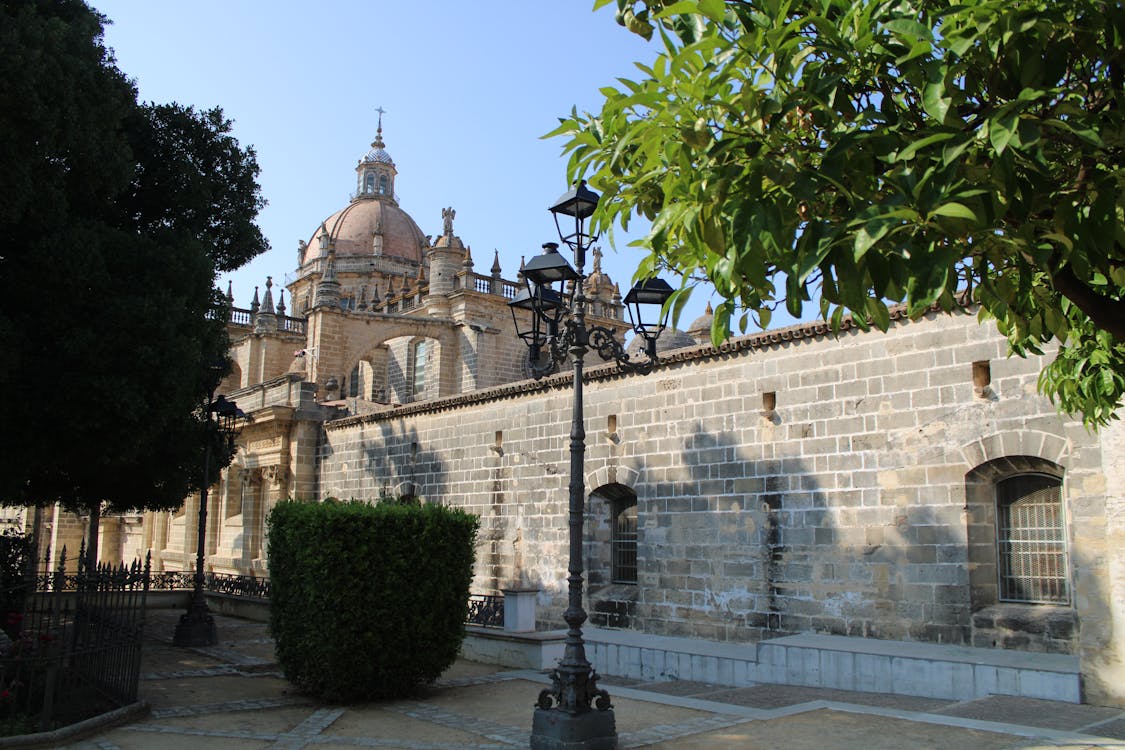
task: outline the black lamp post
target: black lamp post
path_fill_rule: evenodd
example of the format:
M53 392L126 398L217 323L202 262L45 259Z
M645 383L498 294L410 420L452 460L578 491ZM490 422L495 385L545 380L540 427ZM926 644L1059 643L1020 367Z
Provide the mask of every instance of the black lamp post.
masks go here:
M208 497L212 448L210 438L205 447L203 481L200 493L196 563L192 598L185 613L181 617L174 632L173 641L174 646L189 647L211 646L217 642L215 624L205 600L203 589ZM246 416L237 406L235 402L227 400L224 395L215 396L213 391L208 398L207 415L208 423L216 426L218 435L223 439L225 448L229 450L231 444L238 430L238 421Z
M615 720L608 692L597 687L597 676L586 656L581 626L588 616L582 605L583 579L582 548L585 495L584 476L585 438L583 407L583 370L585 353L592 347L604 360L617 362L623 368L646 375L656 363L656 340L668 321L662 307L672 293L670 285L656 278L639 282L626 296L634 331L646 341L645 361L633 361L610 329L600 326L586 326L585 251L595 238L585 232L585 223L596 208L599 196L587 188L584 181L562 196L551 208L561 240L574 251L575 268L559 254L557 243L544 244L544 252L523 267L526 288L510 304L518 333L529 347L531 372L537 379L553 371L568 355L572 358L574 394L570 449L568 606L563 617L569 627L562 660L552 674L552 687L541 691L537 701L530 744L534 750L612 749L617 747ZM561 222L569 222L560 216L574 218L574 232L568 234ZM521 318L520 310L532 312L530 324Z

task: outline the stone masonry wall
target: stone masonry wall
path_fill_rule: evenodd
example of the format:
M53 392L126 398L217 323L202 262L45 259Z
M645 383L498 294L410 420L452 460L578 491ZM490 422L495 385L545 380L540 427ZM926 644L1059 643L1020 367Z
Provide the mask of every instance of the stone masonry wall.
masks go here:
M970 528L980 531L969 513L965 478L977 467L1012 455L1056 464L1063 475L1073 590L1069 631L1026 633L1013 647L1087 653L1097 647L1088 634L1121 619L1123 603L1110 600L1105 534L1106 483L1098 439L1035 393L1043 358L1007 358L1004 340L969 314L896 322L888 334L847 330L837 338L800 331L762 335L703 357L684 349L647 377L594 374L586 389L586 493L613 483L631 488L638 497L638 584L628 626L651 633L743 642L796 631L961 644L974 644L974 612L988 610L987 587L971 586ZM489 592L512 585L539 586L541 627L559 627L566 593L568 455L572 394L566 377L554 377L539 385L514 384L466 397L329 423L321 460L319 495L375 499L382 487L410 482L426 500L464 507L482 518L474 591ZM587 527L595 533L604 520L590 517ZM1007 605L1033 615L1037 605Z

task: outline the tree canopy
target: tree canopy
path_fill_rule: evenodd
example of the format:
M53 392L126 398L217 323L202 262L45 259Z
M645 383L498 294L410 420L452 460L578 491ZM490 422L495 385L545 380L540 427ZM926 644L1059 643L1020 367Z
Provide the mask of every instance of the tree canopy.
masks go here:
M663 46L636 78L605 89L600 113L571 113L552 134L565 137L572 178L584 177L604 194L595 222L609 230L640 216L653 222L641 246L649 252L637 275L668 268L684 278L673 304L681 306L695 284L708 281L724 300L716 309L712 337L717 342L753 322L765 328L778 304L797 317L810 302L837 327L849 312L860 326L889 327L888 303L902 303L915 318L936 306L949 312L971 297L1021 356L1057 340L1059 352L1040 377L1040 389L1066 411L1080 413L1089 426L1108 422L1125 397L1125 203L1121 157L1125 139L1125 8L1111 0L964 0L958 3L924 0L617 0L617 22Z
M221 110L138 103L136 91L102 43L103 18L79 0L13 0L0 6L0 167L6 178L0 182L0 345L6 360L0 371L4 432L0 461L0 501L27 505L62 502L69 508L164 509L176 507L202 482L204 448L222 446L206 414L206 400L228 368L223 296L214 289L217 272L236 268L268 247L254 220L261 206L254 150L239 146ZM223 465L230 457L218 450L215 460Z

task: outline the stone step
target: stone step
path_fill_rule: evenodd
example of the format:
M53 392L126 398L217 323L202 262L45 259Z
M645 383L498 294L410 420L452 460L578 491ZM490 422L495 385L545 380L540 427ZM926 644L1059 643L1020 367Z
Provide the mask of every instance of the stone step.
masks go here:
M1078 657L1074 656L812 634L795 635L749 644L718 643L694 639L647 635L632 631L589 628L584 631L588 659L601 674L640 679L679 679L740 687L758 684L783 684L959 700L1004 695L1081 703Z

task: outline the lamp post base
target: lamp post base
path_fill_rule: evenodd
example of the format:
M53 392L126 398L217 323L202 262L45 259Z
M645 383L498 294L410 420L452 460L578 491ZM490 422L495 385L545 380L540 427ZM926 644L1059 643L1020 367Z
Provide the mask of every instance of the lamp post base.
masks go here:
M217 635L215 623L207 607L200 608L192 607L188 612L182 615L176 627L173 638L173 645L177 647L197 647L212 646L217 643Z
M531 750L615 750L618 746L614 713L612 709L602 710L589 710L574 714L555 708L547 709L537 708L534 712L530 746Z

